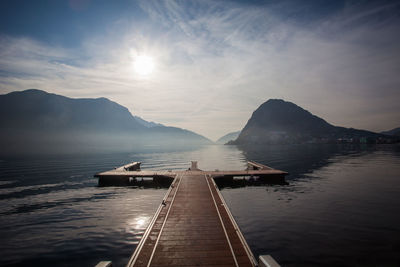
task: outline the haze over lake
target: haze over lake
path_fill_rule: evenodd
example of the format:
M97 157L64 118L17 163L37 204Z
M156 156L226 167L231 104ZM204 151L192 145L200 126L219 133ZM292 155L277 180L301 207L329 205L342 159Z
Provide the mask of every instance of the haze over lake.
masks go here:
M394 266L399 263L400 226L399 205L400 184L397 177L400 172L400 147L396 145L351 146L347 145L278 145L244 152L233 146L212 145L186 151L153 152L138 151L114 154L15 157L11 158L3 157L0 162L0 233L2 237L0 266L40 265L45 266L93 266L100 260L112 260L115 266L124 266L135 248L165 193L167 188L97 187L97 180L92 177L95 172L106 170L130 161L142 161L142 169L164 170L169 169L183 170L189 167L188 159L198 160L200 168L206 170L245 169L247 160L254 160L289 172L288 185L228 188L221 188L224 197L254 254L270 254L283 266L389 266Z
M125 266L136 247L140 248L129 266L147 259L152 266L159 263L204 265L211 264L257 263L252 256L269 255L283 266L400 266L400 0L117 0L0 0L0 266L94 266L101 260L111 260L114 267ZM198 168L214 172L199 172L194 162L189 172L172 172L189 169L191 161L198 161ZM142 162L142 172L131 175L140 166L131 162ZM236 232L235 219L247 242ZM275 168L270 170L256 162Z

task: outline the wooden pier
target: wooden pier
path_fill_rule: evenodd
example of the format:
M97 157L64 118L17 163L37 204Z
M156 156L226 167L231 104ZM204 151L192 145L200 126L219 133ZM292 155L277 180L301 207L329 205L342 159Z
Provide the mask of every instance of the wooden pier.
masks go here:
M129 165L107 172L96 174L101 185L101 178L105 184L115 180L128 182L131 177L150 177L162 179L172 179L172 182L162 202L128 263L126 267L144 266L257 266L258 264L252 253L218 189L214 179L238 176L247 176L280 177L284 177L287 173L253 162L249 162L249 167L243 171L202 171L197 168L197 162L192 162L192 166L188 171L162 172L141 171L137 166L133 172Z
M285 183L285 176L288 173L283 171L274 169L259 163L249 161L248 166L246 170L237 170L225 171L227 170L204 171L197 168L197 162L193 161L191 167L186 171L163 171L141 170L140 167L140 162L134 162L112 170L95 174L95 177L99 178L99 186L116 185L134 185L137 178L151 178L156 182L162 184L170 184L178 174L185 174L190 173L194 175L203 175L207 174L216 180L221 179L227 180L232 179L235 177L253 177L265 180L265 181L273 183Z

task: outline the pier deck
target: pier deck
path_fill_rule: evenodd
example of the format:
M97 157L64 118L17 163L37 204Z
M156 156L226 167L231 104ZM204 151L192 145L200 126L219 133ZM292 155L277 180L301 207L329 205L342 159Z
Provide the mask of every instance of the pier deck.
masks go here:
M163 183L170 183L177 175L186 173L186 171L181 171L177 170L171 171L163 171L141 170L140 167L140 162L134 162L118 168L108 171L95 174L95 177L99 178L99 185L130 185L134 184L134 178L152 178L157 181ZM258 163L249 161L247 170L226 170L204 171L197 168L196 164L189 169L193 175L209 175L216 179L233 179L233 177L258 177L274 183L284 183L284 178L287 173L283 171L274 169Z
M151 177L158 182L172 181L164 198L126 267L144 266L256 266L257 263L241 232L218 189L214 179L222 181L226 179L231 180L235 177L257 177L276 182L284 182L284 178L287 173L255 162L248 162L247 170L239 171L203 171L197 168L197 162L192 162L192 167L185 171L140 171L140 163L135 162L113 170L96 174L100 185L115 184L133 184L135 179L139 177ZM268 266L279 266L277 265L264 265Z
M164 201L165 205L161 206L147 230L127 266L131 267L136 266L228 266L255 266L256 262L241 233L225 204L213 180L210 175L188 171L177 175Z

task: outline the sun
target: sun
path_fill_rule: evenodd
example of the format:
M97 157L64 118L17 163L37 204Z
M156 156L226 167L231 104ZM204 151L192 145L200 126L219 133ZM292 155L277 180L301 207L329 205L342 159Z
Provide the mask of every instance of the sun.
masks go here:
M152 57L145 55L139 55L141 56L137 56L134 60L134 68L135 72L142 76L146 76L150 74L154 71L154 67L155 67L154 61Z

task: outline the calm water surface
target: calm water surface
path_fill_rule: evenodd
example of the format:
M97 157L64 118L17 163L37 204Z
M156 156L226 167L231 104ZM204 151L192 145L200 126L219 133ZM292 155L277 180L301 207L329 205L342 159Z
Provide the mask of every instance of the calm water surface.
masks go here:
M115 266L124 266L135 248L165 193L166 189L123 187L98 187L93 174L133 161L143 161L142 167L158 170L188 168L190 160L198 160L200 168L209 170L220 169L244 169L247 160L254 160L290 172L287 185L228 188L220 189L252 250L255 255L270 254L284 266L400 266L400 146L370 146L364 147L320 145L277 146L240 150L235 147L215 145L189 151L166 152L160 153L150 152L98 155L45 156L18 158L0 158L0 237L0 266L94 266L99 260L112 260Z

